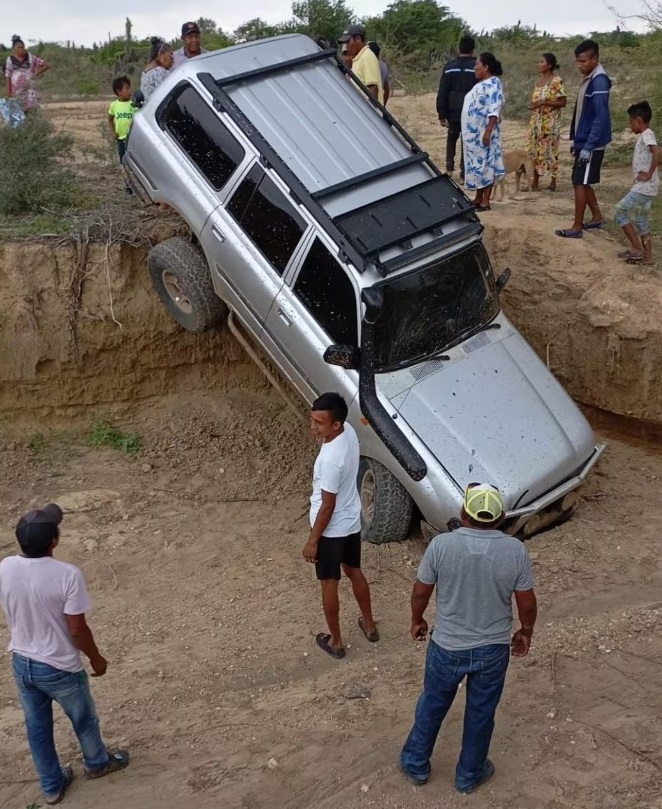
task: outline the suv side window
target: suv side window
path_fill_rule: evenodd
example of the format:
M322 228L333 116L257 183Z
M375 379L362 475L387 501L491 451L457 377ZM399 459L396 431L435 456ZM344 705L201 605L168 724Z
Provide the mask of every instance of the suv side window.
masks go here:
M221 190L245 156L245 150L226 128L213 108L192 87L188 86L170 98L159 116L159 124L164 127L217 191Z
M299 273L293 288L294 293L301 301L331 338L334 344L358 346L357 307L355 291L349 278L346 273L319 239L315 239Z
M305 221L292 206L285 195L259 166L255 166L239 186L227 206L227 210L241 225L243 229L270 262L279 275L283 274L307 226Z

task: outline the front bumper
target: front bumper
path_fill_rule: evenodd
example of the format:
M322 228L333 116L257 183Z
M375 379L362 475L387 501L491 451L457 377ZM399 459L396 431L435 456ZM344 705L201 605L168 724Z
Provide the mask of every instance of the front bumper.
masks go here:
M574 503L573 495L585 482L588 476L607 449L607 444L596 445L593 453L579 473L534 501L523 507L507 512L505 516L508 533L514 535L524 531L526 535L530 536L560 519L565 513L570 511Z

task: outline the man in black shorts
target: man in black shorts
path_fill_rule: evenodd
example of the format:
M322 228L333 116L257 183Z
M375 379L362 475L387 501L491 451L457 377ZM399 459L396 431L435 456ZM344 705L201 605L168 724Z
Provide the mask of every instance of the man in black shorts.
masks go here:
M575 53L578 68L583 77L579 89L571 126L572 153L574 157L572 176L575 199L575 218L571 228L555 230L557 236L576 239L582 238L584 231L604 229L606 223L599 207L593 186L599 184L601 167L606 146L610 143L612 135L609 104L611 81L599 61L599 45L591 39L578 44ZM583 222L587 206L592 216L588 222Z
M357 623L370 642L378 642L379 636L372 614L369 585L361 569L361 503L357 487L360 452L358 439L354 430L346 421L348 410L345 400L338 393L325 393L313 403L311 414L311 429L314 436L323 442L314 467L313 488L310 513L311 533L302 553L307 562L315 564L317 577L321 583L323 608L330 633L319 633L315 640L321 649L336 659L344 658L346 654L340 631L338 587L342 572L351 580L354 596L362 613Z

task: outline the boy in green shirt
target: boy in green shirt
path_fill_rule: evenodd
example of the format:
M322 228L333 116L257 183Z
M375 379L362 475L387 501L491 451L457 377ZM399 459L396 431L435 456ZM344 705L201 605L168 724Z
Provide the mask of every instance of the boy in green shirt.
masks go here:
M116 141L120 163L122 162L126 151L126 145L136 108L132 99L132 90L130 80L126 75L113 80L112 87L117 99L111 103L108 112L108 121L112 138Z

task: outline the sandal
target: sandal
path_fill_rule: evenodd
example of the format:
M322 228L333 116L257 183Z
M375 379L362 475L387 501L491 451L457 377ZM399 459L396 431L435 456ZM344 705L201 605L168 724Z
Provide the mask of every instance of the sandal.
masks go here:
M622 259L639 258L643 257L643 252L634 252L629 250L625 250L617 253L617 258Z
M594 230L601 230L605 228L607 223L603 220L595 223L593 222L585 223L582 225L582 229L587 231Z
M316 637L317 645L325 652L335 659L341 659L345 657L346 653L344 648L336 649L330 645L331 635L323 633L319 633Z
M45 798L45 803L50 806L59 804L64 798L68 788L72 783L74 776L73 769L68 765L62 768L62 774L64 778L64 783L58 795L53 798Z
M97 779L108 775L123 769L127 767L129 763L129 751L119 750L117 751L108 751L109 758L107 763L102 767L85 771L85 777L90 780Z
M491 206L489 205L475 205L475 210L480 213L485 212L491 211Z
M568 229L555 229L555 235L564 238L579 239L583 238L583 231L576 231Z
M368 633L364 627L363 618L361 615L358 620L358 625L361 630L369 642L374 643L378 642L380 639L379 633L376 626Z

